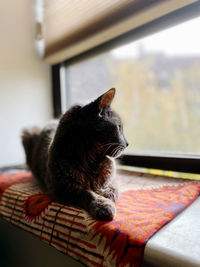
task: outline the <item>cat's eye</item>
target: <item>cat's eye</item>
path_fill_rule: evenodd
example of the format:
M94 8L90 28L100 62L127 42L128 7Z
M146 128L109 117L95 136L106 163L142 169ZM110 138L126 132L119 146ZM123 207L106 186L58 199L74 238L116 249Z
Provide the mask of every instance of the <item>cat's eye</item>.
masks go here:
M100 116L98 117L103 117L103 109L101 109L98 115Z
M122 129L122 128L121 124L118 124L118 130L121 131Z

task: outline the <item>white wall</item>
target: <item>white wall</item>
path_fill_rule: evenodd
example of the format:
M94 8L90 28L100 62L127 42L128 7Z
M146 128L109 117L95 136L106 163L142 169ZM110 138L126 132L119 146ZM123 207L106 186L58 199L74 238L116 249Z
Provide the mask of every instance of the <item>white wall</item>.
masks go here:
M33 26L34 10L34 1L26 0L1 0L0 3L0 87L0 166L4 166L14 164L19 164L24 162L24 153L21 144L20 135L23 127L35 125L42 125L52 117L51 90L50 67L41 61L35 49L33 36L34 34Z

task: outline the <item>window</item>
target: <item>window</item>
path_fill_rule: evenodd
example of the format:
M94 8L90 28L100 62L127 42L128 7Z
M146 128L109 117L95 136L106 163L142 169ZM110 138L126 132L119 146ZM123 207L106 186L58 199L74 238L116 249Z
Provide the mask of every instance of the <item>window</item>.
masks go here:
M160 168L169 169L170 167L162 167L169 157L174 163L170 165L172 169L187 171L191 168L185 170L183 160L188 164L193 166L193 172L199 173L200 168L195 165L200 166L200 90L200 36L198 33L200 26L200 18L198 17L145 37L132 41L117 48L109 49L100 53L67 62L61 67L65 77L64 84L65 90L63 100L66 109L74 104L84 104L89 102L111 87L117 87L117 94L114 102L113 107L121 116L124 123L125 134L129 142L128 155L123 158L129 159L129 166L134 162L137 166L156 167L147 162L158 161L161 163ZM181 158L180 169L174 159ZM144 164L136 163L144 160L144 154L146 159ZM138 158L133 160L133 155Z

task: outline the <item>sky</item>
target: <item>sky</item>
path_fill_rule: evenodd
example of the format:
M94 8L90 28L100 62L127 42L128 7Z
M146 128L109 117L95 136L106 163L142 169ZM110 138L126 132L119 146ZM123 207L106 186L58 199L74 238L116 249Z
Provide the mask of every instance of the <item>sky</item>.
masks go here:
M191 55L189 56L196 55L200 55L200 17L188 21L180 24L152 35L131 43L112 50L112 55L116 58L128 58L133 57L133 58L138 56L139 48L141 48L147 52L161 52L169 56L178 56L185 55L183 56Z

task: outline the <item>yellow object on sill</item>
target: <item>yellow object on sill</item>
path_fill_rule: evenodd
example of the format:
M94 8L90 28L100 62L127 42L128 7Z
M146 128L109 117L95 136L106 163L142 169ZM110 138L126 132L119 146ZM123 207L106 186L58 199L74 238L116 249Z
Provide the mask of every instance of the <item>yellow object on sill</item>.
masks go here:
M177 178L188 179L195 180L199 180L200 182L200 174L187 173L171 171L157 169L141 168L137 167L123 166L121 165L117 167L120 168L118 169L125 170L139 172L152 174L156 175L169 176L167 177Z

